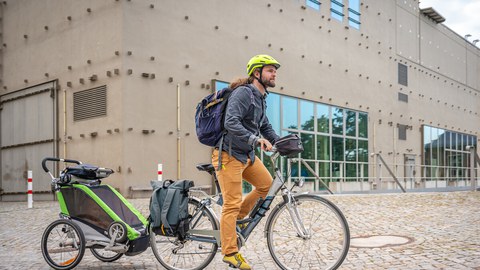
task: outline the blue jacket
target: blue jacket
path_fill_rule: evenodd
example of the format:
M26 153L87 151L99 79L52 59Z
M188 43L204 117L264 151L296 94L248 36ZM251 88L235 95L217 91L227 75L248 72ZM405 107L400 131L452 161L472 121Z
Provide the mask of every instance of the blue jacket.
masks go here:
M227 132L224 138L222 149L243 163L249 159L253 162L255 159L255 150L257 142L261 135L273 144L279 137L273 129L266 116L266 94L262 96L259 90L252 84L238 87L234 90L229 98L226 110L224 126ZM220 141L217 146L219 148Z

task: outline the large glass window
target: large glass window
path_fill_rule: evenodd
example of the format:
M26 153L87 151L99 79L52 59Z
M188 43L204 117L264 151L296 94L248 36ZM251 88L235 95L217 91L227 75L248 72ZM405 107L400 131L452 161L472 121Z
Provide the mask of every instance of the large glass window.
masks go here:
M267 116L272 126L281 137L291 133L298 134L301 138L305 151L297 156L304 159L314 171L327 185L331 182L342 181L368 181L368 175L369 148L368 139L368 113L356 111L272 93L267 98ZM292 162L288 167L287 159L283 158L279 163L283 170L285 177L291 176L293 181L301 176L306 182L306 186L312 187L316 190L325 188L304 165L298 162ZM269 160L264 152L259 152L258 155L265 161ZM265 166L271 166L267 161Z
M429 126L423 125L423 156L422 160L423 164L422 176L428 181L447 181L449 186L456 181L467 180L469 172L469 151L465 148L470 145L476 147L477 137L472 135L464 134Z

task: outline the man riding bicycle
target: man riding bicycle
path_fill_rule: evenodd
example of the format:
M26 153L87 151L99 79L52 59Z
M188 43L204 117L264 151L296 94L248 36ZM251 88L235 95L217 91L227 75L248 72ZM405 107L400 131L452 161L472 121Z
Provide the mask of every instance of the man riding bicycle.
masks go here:
M259 158L255 156L255 150L258 146L267 151L271 150L273 143L280 138L273 129L266 115L266 100L268 87L275 87L276 72L280 65L273 57L266 55L256 55L250 59L247 65L248 78L239 79L231 83L230 88L234 90L229 98L228 104L226 108L224 125L227 132L223 139L217 144L212 156L212 164L217 164L221 154L221 169L216 172L222 192L224 201L220 226L223 261L238 269L252 269L239 252L237 244L236 221L245 218L260 197L265 198L273 179L269 172ZM242 179L244 179L256 188L242 200ZM219 153L219 148L224 150Z

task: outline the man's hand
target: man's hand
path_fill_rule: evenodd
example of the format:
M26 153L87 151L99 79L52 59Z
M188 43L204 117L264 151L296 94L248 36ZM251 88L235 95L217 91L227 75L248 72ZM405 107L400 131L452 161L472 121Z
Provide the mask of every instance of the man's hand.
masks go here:
M272 147L272 144L267 140L263 138L261 138L257 141L258 143L259 144L260 144L262 150L265 151L271 151Z

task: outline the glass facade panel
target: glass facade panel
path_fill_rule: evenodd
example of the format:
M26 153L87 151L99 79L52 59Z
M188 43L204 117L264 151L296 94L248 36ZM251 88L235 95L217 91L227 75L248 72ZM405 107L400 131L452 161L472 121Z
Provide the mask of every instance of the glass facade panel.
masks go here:
M451 181L466 180L469 172L469 163L470 153L466 150L466 146L473 140L476 141L476 136L454 132L435 127L423 126L423 141L424 145L423 156L423 176L426 180L443 181L447 181L447 185L453 185Z
M358 140L358 161L361 162L368 162L368 141L364 140Z
M281 137L290 134L299 134L305 150L298 156L305 160L309 165L327 184L333 181L368 181L368 114L363 112L340 108L314 102L281 95L271 92L266 100L267 104L266 113L273 128ZM291 176L293 181L300 177L305 177L306 182L317 190L324 190L324 186L314 179L314 175L306 167L297 162L288 163L286 158L281 158L278 165L282 168L285 179ZM261 158L269 171L273 174L272 165L267 152L256 151L256 155ZM228 86L227 82L215 81L214 88L218 90ZM243 192L248 192L252 190L252 186L244 180L242 186Z
M358 115L358 137L367 138L368 138L368 114L359 112Z
M329 133L330 128L329 124L330 114L330 107L326 105L321 104L317 104L317 130L318 132Z
M357 167L356 169L357 164L355 163L346 163L345 167L346 175L346 181L356 181L357 175Z
M310 131L314 131L314 126L315 128L314 121L315 121L314 114L314 106L313 102L304 101L300 101L300 117L301 123L300 121L300 126L302 130Z
M317 160L330 160L330 138L329 136L317 135Z
M337 108L333 108L332 111L332 130L333 134L342 135L343 135L343 109Z
M282 110L283 124L282 128L285 129L298 129L298 103L296 99L288 97L282 97Z
M339 137L332 137L332 160L339 161L343 161L344 159L344 139Z
M356 136L356 127L357 123L356 116L356 112L352 111L346 110L346 117L345 122L346 128L345 126L347 136Z
M309 134L301 133L300 136L303 144L304 150L301 154L301 157L304 159L309 159L314 160L315 158L315 149L316 147L314 138L315 138L313 134Z
M281 120L280 114L281 110L280 109L280 95L272 93L271 92L266 100L267 106L266 114L270 123L277 134L280 134L281 127L280 124L280 118Z
M355 139L346 139L345 142L345 160L348 161L357 161L357 144Z

